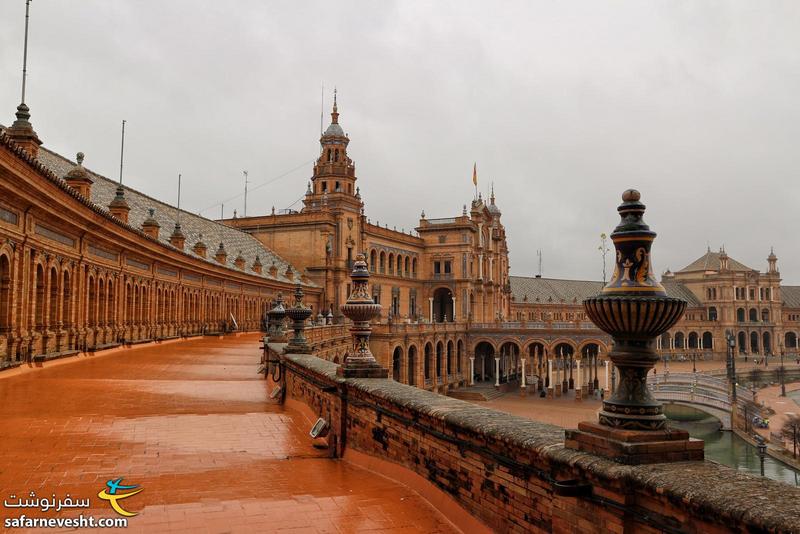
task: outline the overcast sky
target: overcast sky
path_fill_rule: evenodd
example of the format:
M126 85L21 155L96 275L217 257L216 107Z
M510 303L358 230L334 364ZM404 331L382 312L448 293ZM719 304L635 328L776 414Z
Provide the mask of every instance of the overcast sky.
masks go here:
M28 96L33 125L46 146L73 159L77 151L86 152L86 166L111 178L118 176L120 121L127 119L125 182L133 188L174 204L178 172L184 174L183 207L210 217L220 216L219 201L243 192L243 169L250 175L249 215L299 205L319 147L321 85L325 86L325 127L328 123L333 85L338 86L340 122L351 138L350 151L370 220L406 229L416 226L422 209L430 217L452 216L473 198L472 165L477 160L480 190L485 194L492 181L509 239L512 275L534 275L537 270L536 249L542 249L544 276L600 279L599 233L613 230L621 191L636 186L648 208L646 220L659 235L654 247L655 270L680 269L707 250L724 244L729 255L763 272L770 245L774 245L785 283L800 283L800 249L797 239L800 203L800 2L601 1L573 2L252 1L34 0L31 6ZM10 124L19 99L25 0L1 0L0 5L0 122ZM241 197L225 202L226 215L243 208ZM298 169L256 191L252 189L293 169Z

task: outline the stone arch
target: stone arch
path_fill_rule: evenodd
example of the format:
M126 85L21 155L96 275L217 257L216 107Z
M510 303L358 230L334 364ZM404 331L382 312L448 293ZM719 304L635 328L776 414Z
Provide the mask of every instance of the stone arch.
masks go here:
M757 332L751 332L750 337L750 352L753 354L759 354L759 337Z
M705 331L702 336L702 349L710 350L714 348L713 339L713 334L709 331Z
M454 367L453 363L454 353L454 345L452 340L448 340L446 346L446 373L448 376L454 374Z
M59 268L52 262L49 268L48 283L48 291L49 295L48 302L48 323L51 328L56 326L58 319L59 292L60 288L58 269Z
M427 342L424 346L423 365L424 374L424 378L426 382L432 379L433 357L433 346L431 342Z
M691 349L695 349L699 348L699 336L697 332L693 331L689 333L688 340L688 348Z
M388 260L387 271L386 269L387 274L394 274L395 262L395 258L394 253L390 252L388 255Z
M88 326L93 327L97 325L97 306L96 283L96 279L94 274L89 274L87 278L87 303L86 322Z
M410 260L408 256L404 256L404 276L409 276L410 272Z
M379 255L379 273L383 274L386 270L386 253L382 250Z
M685 336L683 332L676 332L674 338L674 345L676 349L684 349L685 343Z
M0 252L0 333L10 332L12 323L11 317L12 303L12 292L11 261L10 256L3 252Z
M435 364L435 371L437 379L443 376L443 370L444 346L442 341L437 341L435 349L435 357L436 355Z
M464 349L464 344L463 340L459 338L456 343L456 373L461 374L463 369Z
M739 331L737 336L738 352L741 353L747 353L747 334L743 331Z
M407 367L408 367L407 374L407 383L410 385L416 385L417 369L417 349L416 345L411 344L408 348Z
M375 249L371 249L369 257L369 268L370 272L376 272L377 258L377 252Z
M403 355L403 350L401 346L396 346L393 351L392 362L392 379L400 383L401 379L401 374Z
M795 332L790 331L785 333L784 340L784 346L787 348L798 348L797 340L797 336Z
M519 358L521 350L518 340L504 340L500 345L500 378L501 382L506 382L517 378L519 369Z
M607 345L603 340L595 338L592 338L581 341L576 348L576 352L582 354L585 348L588 347L593 348L607 355L609 350Z
M473 353L475 358L475 381L489 381L494 382L495 378L495 360L496 348L492 342L487 340L481 340L476 342Z
M433 300L433 322L454 322L453 294L452 291L449 287L443 286L437 288L432 292Z
M765 355L772 353L772 349L771 338L770 332L763 332L762 337L762 348Z

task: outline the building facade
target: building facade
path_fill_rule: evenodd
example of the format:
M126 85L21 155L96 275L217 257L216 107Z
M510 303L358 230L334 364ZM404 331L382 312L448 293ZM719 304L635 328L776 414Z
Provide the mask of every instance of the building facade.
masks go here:
M142 342L227 331L259 329L263 314L279 291L289 295L298 282L304 286L309 304L319 306L321 290L290 264L246 233L176 209L84 168L82 153L75 163L43 147L30 123L27 105L20 105L14 125L0 131L0 367Z

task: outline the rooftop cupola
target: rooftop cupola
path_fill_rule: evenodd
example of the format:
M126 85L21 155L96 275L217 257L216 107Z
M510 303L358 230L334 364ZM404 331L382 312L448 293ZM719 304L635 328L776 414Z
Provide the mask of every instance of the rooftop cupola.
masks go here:
M720 263L719 271L729 271L729 258L723 246L720 250L719 257L719 265ZM709 250L710 253L710 247Z
M193 248L194 252L199 256L206 259L207 249L207 245L203 242L203 238L202 234L199 234L198 239Z
M142 231L147 235L155 239L159 239L160 225L154 216L156 210L150 207L148 217L142 222Z
M256 255L252 268L252 270L258 274L261 274L263 266L260 260L260 259L259 255Z
M38 158L38 153L39 147L42 143L29 121L30 117L30 111L28 106L23 102L17 107L16 118L11 127L7 128L6 132L15 143L27 152L34 158Z
M82 196L87 199L90 199L91 189L93 181L88 172L83 166L84 156L83 152L78 152L76 156L77 165L65 175L64 179L68 185L77 191Z
M227 253L222 242L220 242L219 246L215 254L215 261L223 265L227 264Z
M176 222L172 233L170 237L170 243L176 248L183 250L185 245L185 236L182 231L180 223Z
M130 208L125 198L124 192L125 192L124 188L121 184L117 187L115 196L109 205L109 212L115 217L125 223L128 223L128 217Z
M770 253L767 259L768 259L769 273L778 273L777 266L777 261L778 259L774 252L774 249L771 247Z

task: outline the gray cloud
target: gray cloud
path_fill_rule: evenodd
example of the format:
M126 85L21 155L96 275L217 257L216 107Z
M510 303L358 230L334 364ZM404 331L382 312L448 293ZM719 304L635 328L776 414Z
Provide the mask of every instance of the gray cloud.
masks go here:
M69 156L82 149L89 168L114 178L118 170L119 120L127 118L126 180L129 185L164 200L174 199L177 172L184 173L184 207L197 212L243 190L242 170L247 168L254 186L312 159L318 152L320 85L339 87L341 122L353 141L350 146L370 219L407 229L415 225L422 208L431 216L451 216L472 198L471 168L477 160L482 192L493 181L509 236L513 274L534 274L537 249L544 249L544 275L575 278L600 278L598 235L614 228L620 191L633 185L642 191L651 226L660 234L653 257L658 270L681 268L706 250L724 245L731 256L763 271L770 245L775 246L786 282L800 284L800 250L797 245L800 109L795 103L800 90L800 4L793 2L309 2L87 1L34 0L32 8L28 101L34 126L47 146ZM24 1L0 3L0 97L8 124L18 102ZM250 214L288 206L303 195L311 163L249 196ZM225 203L227 215L243 206L240 198ZM216 218L219 206L203 213ZM326 125L331 98L326 94Z

